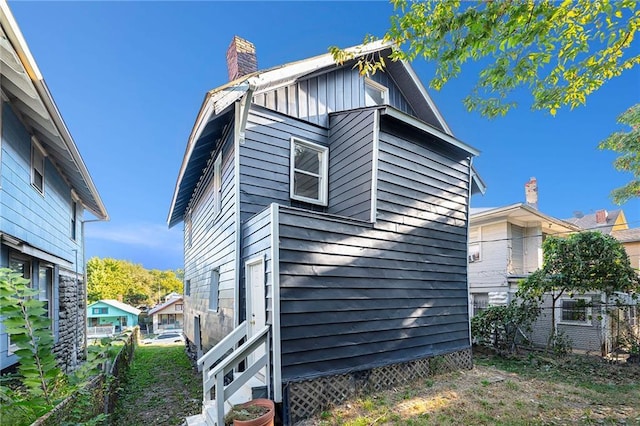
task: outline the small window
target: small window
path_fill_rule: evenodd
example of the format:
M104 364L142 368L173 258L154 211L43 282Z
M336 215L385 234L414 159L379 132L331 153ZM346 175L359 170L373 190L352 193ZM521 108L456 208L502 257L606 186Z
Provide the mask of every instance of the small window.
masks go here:
M588 305L589 299L580 298L578 299L563 299L561 309L562 307L561 322L567 323L590 324L591 309Z
M44 194L45 164L45 156L43 152L36 142L35 138L32 138L31 155L31 182L34 188L35 188L42 194Z
M175 307L175 311L183 311L183 305L181 304L176 304Z
M93 315L107 315L108 313L108 308L106 307L93 307L92 310Z
M209 293L209 310L218 311L219 305L219 269L215 269L211 271L211 275Z
M45 303L45 308L47 317L53 318L53 267L41 265L39 268L38 287L39 289L39 300Z
M291 138L291 160L290 193L291 198L305 202L326 206L327 204L328 182L328 148L314 143L301 140L296 138Z
M190 280L185 280L184 287L184 295L189 296L190 294L191 289L191 285Z
M388 88L368 78L365 78L365 105L370 106L383 105L388 104Z
M478 242L474 243L470 243L468 247L468 262L471 263L479 262L481 260L480 251L480 244L481 243Z
M185 243L187 248L191 248L192 244L192 224L191 213L192 212L188 211L185 215L184 225L185 229L184 231L185 235Z
M484 310L489 306L488 293L476 293L472 294L473 306L473 316L475 316L479 313Z

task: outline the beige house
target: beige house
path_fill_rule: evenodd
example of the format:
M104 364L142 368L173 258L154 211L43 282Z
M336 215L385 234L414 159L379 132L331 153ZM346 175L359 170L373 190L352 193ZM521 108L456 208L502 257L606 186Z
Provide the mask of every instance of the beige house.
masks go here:
M183 295L172 294L164 300L165 302L151 309L148 314L152 319L153 332L156 333L166 330L173 329L179 329L183 328Z

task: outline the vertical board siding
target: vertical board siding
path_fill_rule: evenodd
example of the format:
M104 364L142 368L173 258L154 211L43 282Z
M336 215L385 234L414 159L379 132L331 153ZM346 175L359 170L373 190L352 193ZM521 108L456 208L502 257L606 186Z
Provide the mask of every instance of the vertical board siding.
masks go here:
M280 287L283 378L285 382L390 364L460 349L468 346L468 324L465 258L425 237L418 235L404 235L355 222L342 221L281 208L279 232L280 240Z
M246 272L244 266L247 261L258 256L263 256L265 260L266 300L266 307L267 311L266 320L268 325L273 323L272 301L273 293L273 267L273 263L271 257L271 213L269 207L244 223L242 230L242 263L241 280L242 286L240 307L246 307ZM245 311L240 313L240 321L246 320L246 308Z
M254 96L253 103L324 127L329 127L329 113L365 107L364 79L357 70L350 67L344 67L300 81L284 90L283 88ZM398 87L388 73L379 72L370 77L371 79L383 85L389 89L389 105L397 109L415 117L415 113Z
M363 110L349 113L337 114L332 115L330 119L331 123L329 134L329 200L328 212L334 214L365 220L370 220L371 205L374 117L377 111L373 110Z
M240 199L241 217L242 223L274 202L284 205L291 205L289 183L290 149L291 137L293 136L326 146L328 142L328 130L320 127L258 107L252 107L249 115L245 132L245 142L240 149Z
M215 214L215 199L212 187L213 183L213 161L203 173L205 178L201 183L203 190L197 191L198 196L191 202L192 244L188 246L185 239L185 279L190 280L191 286L190 295L185 295L184 309L186 318L200 317L202 346L205 351L213 346L234 328L235 276L235 241L236 235L234 207L235 202L234 179L234 156L233 133L230 133L224 143L222 150L222 198L220 212ZM219 268L219 311L209 311L211 271ZM186 321L184 325L185 333L192 342L195 338L193 321Z
M71 216L72 204L71 189L51 161L45 157L44 195L40 194L31 184L31 137L9 106L3 104L2 147L1 167L2 173L2 196L0 200L0 231L24 241L34 247L74 263L76 256L74 250L78 250L78 259L82 259L80 225L82 214L79 208L77 219L78 230L76 240L71 239ZM78 272L83 272L83 265L78 264Z

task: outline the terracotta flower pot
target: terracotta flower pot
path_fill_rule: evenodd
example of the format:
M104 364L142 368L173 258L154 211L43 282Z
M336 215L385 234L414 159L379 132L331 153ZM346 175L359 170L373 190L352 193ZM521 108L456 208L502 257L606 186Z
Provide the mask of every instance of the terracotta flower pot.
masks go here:
M248 420L241 420L233 419L233 426L274 426L275 410L275 406L273 401L268 399L255 399L240 405L240 407L245 407L253 405L256 405L264 407L268 409L268 412L261 416L254 419Z

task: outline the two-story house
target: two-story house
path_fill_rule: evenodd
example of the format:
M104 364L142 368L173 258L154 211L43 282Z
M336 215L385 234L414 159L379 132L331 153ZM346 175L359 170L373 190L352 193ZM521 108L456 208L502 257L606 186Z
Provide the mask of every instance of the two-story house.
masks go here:
M45 301L49 316L52 320L56 354L64 369L72 369L83 355L86 339L85 333L86 325L85 313L86 295L84 279L84 224L86 210L100 220L108 220L108 215L89 173L18 27L5 1L0 0L0 142L1 146L0 171L0 267L11 268L31 280L31 285L39 290L39 299ZM3 369L14 365L19 359L12 353L15 348L0 324L0 364Z
M282 405L285 421L291 422L309 415L360 386L387 387L414 374L426 373L429 360L438 355L461 367L471 367L467 287L466 251L469 198L482 184L473 171L472 160L478 151L454 137L408 62L388 60L392 48L380 42L352 48L354 59L338 65L329 53L258 72L253 44L235 37L227 53L230 82L208 93L197 117L180 169L168 219L169 227L184 221L185 247L184 331L193 350L203 357L205 402L211 387L223 388L220 373L228 362L224 360L208 374L209 356L225 354L230 340L246 332L250 346L264 333L267 348L253 357L266 361L260 366L269 397ZM366 55L387 57L386 71L363 77L354 66L355 60ZM225 408L218 398L218 411L210 416L211 425ZM318 391L327 385L339 392Z
M587 215L579 214L573 218L561 220L544 214L536 209L537 197L530 200L527 193L528 202L493 208L471 208L468 254L469 269L470 317L489 306L505 305L514 298L520 281L542 266L543 259L542 244L547 235L561 236L585 230L595 230L621 238L629 253L633 253L633 239L638 233L625 231L626 223L622 210L610 214L603 210ZM617 294L608 299L599 292L576 295L567 293L561 296L556 305L556 329L570 340L573 349L606 354L617 347L619 339L627 332L638 333L637 305L627 294ZM527 337L534 345L545 346L551 329L551 297L547 295L543 300L541 314ZM623 309L616 309L613 297L628 306ZM527 185L536 184L534 178Z

